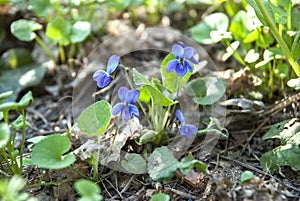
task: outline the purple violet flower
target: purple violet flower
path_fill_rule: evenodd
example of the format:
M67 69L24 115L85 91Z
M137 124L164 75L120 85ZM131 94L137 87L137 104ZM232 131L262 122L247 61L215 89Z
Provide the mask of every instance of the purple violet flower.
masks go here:
M173 45L172 50L172 52L176 58L168 62L166 66L166 71L168 72L172 72L175 70L178 76L182 77L182 76L186 75L187 71L193 72L193 69L190 63L190 61L195 64L199 63L195 60L194 56L197 52L196 51L193 47L187 46L185 46L185 44L181 42L178 43L180 44L177 44Z
M112 55L109 59L108 63L107 64L107 71L100 70L96 71L93 75L93 79L97 82L97 86L100 88L103 88L109 85L109 84L113 78L113 74L116 70L119 64L119 60L120 60L118 56L114 55Z
M193 125L189 124L186 124L184 117L181 111L180 110L176 110L176 116L179 121L180 121L181 125L180 129L179 129L181 134L187 138L190 138L191 135L195 135L198 131L197 127Z
M139 113L138 109L133 103L137 102L138 99L140 95L140 93L138 90L134 89L130 90L125 87L120 87L118 91L118 96L122 102L116 104L112 109L112 114L115 115L121 113L122 120L127 121L131 119L134 114L135 117L139 117Z

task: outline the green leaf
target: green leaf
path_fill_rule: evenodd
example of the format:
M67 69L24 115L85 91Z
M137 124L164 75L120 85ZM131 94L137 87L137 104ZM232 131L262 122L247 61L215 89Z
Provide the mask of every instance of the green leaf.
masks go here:
M282 79L286 78L289 74L289 65L285 63L278 63L275 69L274 70L275 75L279 78ZM296 89L295 87L294 89Z
M299 172L300 168L300 160L298 160L300 157L300 152L299 145L295 144L285 144L287 145L280 146L262 155L261 160L261 164L265 172L266 171L270 170L270 172L273 173L278 170L279 170L280 166L284 166L286 165Z
M294 79L290 79L287 83L288 86L294 88L296 90L300 90L300 78L296 78Z
M148 101L148 94L152 99L154 104L164 106L169 106L174 104L175 102L168 98L158 89L157 85L156 80L154 80L151 82L143 75L140 73L134 68L133 71L133 79L135 84L138 85L144 85L143 90L146 90L146 92L144 91L140 100L145 102Z
M43 28L42 25L33 21L22 19L15 21L11 24L11 33L20 40L22 41L26 41L28 42L33 40L34 38L35 40L36 34L33 32Z
M77 21L76 23L72 25L72 27L70 39L72 43L78 43L83 41L90 35L91 31L91 24L89 22L85 21Z
M43 139L38 143L33 148L31 156L33 164L42 168L53 169L62 169L69 166L75 162L75 156L71 153L65 154L71 147L71 143L69 139L66 137L62 136L59 134L53 134Z
M242 10L237 13L236 14L232 19L231 23L230 24L229 31L231 32L235 39L241 42L246 37L249 32L246 28L247 18L247 13L243 10Z
M142 174L146 172L146 162L141 156L141 155L133 153L128 153L125 155L125 159L121 161L121 164L124 169L130 173L137 174Z
M276 23L283 24L281 25L286 25L288 16L288 13L286 11L279 7L275 6L271 4L270 4L273 11L274 16Z
M244 171L241 176L240 180L241 184L242 184L254 178L254 174L250 171Z
M53 5L51 4L50 0L30 0L29 3L30 8L31 8L37 17L47 17L49 15L49 11L52 9L54 9Z
M299 149L300 141L300 123L298 118L292 118L294 119L287 120L274 125L270 129L263 137L263 139L280 138L282 146L277 147L274 149L264 154L261 159L261 164L265 171L270 170L272 173L278 170L282 166L286 165L290 166L293 170L300 170L300 160L294 160L300 157L300 147Z
M83 179L82 179L75 181L75 182L74 186L76 190L81 197L78 201L101 201L103 198L104 197L100 195L101 191L98 185L93 182L89 180Z
M101 100L91 105L84 110L81 114L78 119L78 127L82 133L83 133L90 136L98 136L103 134L106 130L110 122L111 118L111 106L107 101L103 100Z
M151 82L142 74L138 72L139 71L134 68L133 69L133 80L136 85L151 85Z
M189 155L181 160L179 164L178 163L178 167L180 171L184 176L188 174L188 172L194 168L195 167L199 169L202 173L206 174L207 170L207 165L198 160L195 160L192 154L190 152Z
M256 3L255 0L247 0L247 1L250 5L251 6L253 7L256 13L256 14L259 19L265 26L269 26L266 20L265 21L265 17L260 9ZM261 3L265 9L267 13L273 22L274 24L275 22L274 12L272 8L272 4L267 0L260 0Z
M210 105L220 100L225 93L226 89L226 84L224 80L220 78L212 77L203 77L205 78L200 78L193 80L192 81L188 83L187 90L187 94L194 97L193 99L195 103L202 105Z
M29 106L30 103L33 102L32 92L30 91L26 93L21 99L18 103L14 102L7 102L0 104L0 110L4 111L15 110L19 111L24 109Z
M143 87L138 89L140 91L140 95L138 100L142 102L149 103L151 98L147 90Z
M152 195L150 201L169 201L170 200L170 196L166 194L162 193L158 193L160 194L156 194Z
M0 71L0 93L2 93L8 91L14 91L14 92L11 96L6 99L6 101L14 101L17 99L18 93L19 93L25 89L31 87L37 86L42 80L46 72L47 68L46 66L42 65L38 64L40 65L35 65L25 66L21 68L17 68L13 70L10 70Z
M32 97L32 92L30 91L28 91L21 99L18 103L18 110L20 110L24 109L29 106L29 104L34 102L33 95Z
M264 140L274 138L278 138L281 140L281 144L289 144L293 143L300 144L300 123L298 119L297 118L293 118L293 119L283 121L272 126L269 130L263 137Z
M19 116L12 124L12 128L16 129L14 130L19 130L23 129L23 126L26 128L29 124L30 125L28 121L25 121L25 125L23 125L23 119L23 115L19 115Z
M0 126L0 148L2 148L6 147L7 142L9 141L10 135L10 130L9 125L5 123L1 123Z
M223 139L228 139L229 135L229 134L228 130L221 125L220 121L216 118L210 117L206 128L198 131L197 136L199 136L205 134L215 134L220 135L220 138Z
M12 94L13 96L13 91L6 91L8 92L4 92L0 94L0 103L4 101L3 100L11 96Z
M1 200L6 201L29 201L33 199L30 199L28 193L24 192L22 192L22 189L25 187L26 183L21 176L17 175L15 175L10 178L10 179L2 177L1 176L0 183L0 190Z
M140 145L141 145L145 144L149 142L152 142L155 136L157 136L158 132L157 134L157 131L146 129L145 129L141 131L141 136L138 141L135 142Z
M56 18L48 23L46 30L46 35L50 40L56 44L57 43L58 43L65 46L69 44L70 42L70 38L72 26L70 22L66 20L61 17L56 17Z
M193 39L202 44L208 45L209 44L213 44L216 43L212 40L210 35L211 31L215 30L221 32L226 32L228 28L229 24L229 20L227 16L223 13L215 13L205 17L200 23L195 26L191 28L191 34Z
M150 85L147 85L143 87L147 90L147 91L152 99L154 104L156 105L165 106L169 106L174 104L177 102L174 102L170 99L166 97L163 93L156 88Z
M178 88L178 82L180 83L179 86L179 88L183 87L187 82L192 74L188 71L186 75L182 77L179 77L174 70L174 72L168 72L166 71L166 67L170 60L176 59L174 55L171 53L169 53L164 59L162 62L161 67L162 80L164 84L164 85L169 92L173 93L177 92ZM190 63L192 67L194 66L192 65L194 64Z
M178 162L176 158L174 157L172 153L167 147L163 146L164 147L156 148L155 150L150 156L148 162L147 168L151 178L154 180L165 180L170 179L175 176L174 175L175 172L178 167Z

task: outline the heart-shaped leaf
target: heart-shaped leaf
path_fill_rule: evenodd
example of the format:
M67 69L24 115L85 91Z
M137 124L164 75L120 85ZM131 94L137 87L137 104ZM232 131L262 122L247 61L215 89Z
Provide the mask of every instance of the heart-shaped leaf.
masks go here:
M81 114L78 119L78 127L82 133L83 133L90 136L102 135L106 130L110 122L111 118L111 106L107 101L101 100L91 105L84 110Z
M76 190L81 197L78 201L100 201L104 198L100 195L101 191L98 185L93 182L89 180L84 179L80 179L75 182L74 186Z
M22 41L26 41L28 42L33 40L34 38L35 40L36 34L33 32L43 28L42 25L33 21L22 19L15 21L11 24L11 33L20 40Z
M35 145L32 151L31 158L32 156L32 162L33 164L42 168L53 169L62 169L69 166L75 162L75 156L71 153L65 154L71 147L71 143L69 139L66 137L62 136L59 134L53 134L43 139Z
M148 162L147 168L151 178L154 180L165 180L170 179L173 177L176 170L178 166L178 162L176 158L174 157L172 153L167 147L163 146L164 147L157 148L150 156Z
M72 25L71 33L70 38L71 42L74 43L78 43L83 41L90 35L91 31L91 24L89 22L85 21L77 21L76 23Z
M49 10L54 9L53 5L51 4L50 0L30 0L29 3L30 7L36 15L36 16L41 17L47 17L48 14L49 16Z
M200 23L193 27L191 29L192 38L196 40L198 42L202 44L214 44L215 42L216 41L212 40L211 35L210 36L211 31L218 31L222 33L226 32L228 28L229 24L229 20L227 16L223 13L215 13L205 17Z
M142 174L146 172L146 162L141 156L141 155L133 153L128 153L125 155L125 159L121 161L121 164L124 169L130 173L137 174Z
M70 22L66 20L61 17L56 17L55 19L48 23L46 30L46 35L54 44L58 43L65 46L69 44L70 42L71 27L72 28L71 22Z
M194 97L193 99L195 103L202 105L210 105L220 100L225 93L226 89L226 84L224 80L219 78L213 77L203 77L205 78L200 78L193 80L192 81L188 83L187 90L187 94Z
M299 172L300 168L300 159L299 161L300 155L300 150L299 145L295 144L287 144L285 145L276 147L276 148L262 155L261 160L261 164L265 172L269 170L272 174L273 173L278 170L279 170L280 166L284 166L286 165Z

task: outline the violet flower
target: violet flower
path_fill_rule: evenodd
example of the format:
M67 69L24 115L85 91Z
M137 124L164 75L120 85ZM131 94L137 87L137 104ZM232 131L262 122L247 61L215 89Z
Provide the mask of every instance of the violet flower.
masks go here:
M100 88L103 88L109 85L109 84L113 78L113 74L116 70L119 64L119 60L120 60L118 56L114 55L112 55L109 59L109 60L107 64L107 71L100 70L96 71L93 75L93 79L97 82L97 86Z
M116 104L112 109L112 114L115 115L121 113L122 120L127 121L131 119L134 114L135 117L139 117L139 113L138 109L133 103L137 102L138 99L140 95L140 93L138 90L134 89L130 90L125 87L121 87L118 91L118 96L122 102Z
M166 66L166 70L167 72L171 72L176 71L177 75L181 77L185 75L187 75L186 74L188 70L192 73L193 71L193 69L190 63L190 61L195 64L199 63L195 60L194 56L197 52L196 51L193 47L187 46L185 46L185 44L181 42L181 43L173 45L172 50L172 52L176 58L168 62Z
M190 138L191 135L195 135L198 131L197 127L193 125L189 124L186 124L184 117L181 111L180 110L176 110L176 116L179 121L180 121L181 125L180 129L179 129L181 134L187 138Z

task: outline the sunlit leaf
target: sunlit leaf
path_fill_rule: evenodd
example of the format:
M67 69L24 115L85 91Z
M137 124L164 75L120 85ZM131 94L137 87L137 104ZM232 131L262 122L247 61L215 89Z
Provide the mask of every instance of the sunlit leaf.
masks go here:
M145 88L151 97L153 101L153 102L155 105L168 106L175 104L177 102L175 102L168 98L160 91L156 88L150 85L146 85Z
M75 162L75 156L71 153L64 154L71 148L71 143L69 139L66 137L62 136L59 134L53 134L43 139L34 146L31 156L33 164L42 168L53 169L61 169L69 166Z
M287 83L288 86L294 88L296 90L300 90L300 78L296 78L294 79L290 79Z
M101 100L91 105L84 110L81 114L78 119L78 127L82 133L83 133L90 136L101 135L105 132L110 122L111 118L111 106L107 101Z
M205 17L200 23L192 27L191 30L192 38L198 42L202 44L213 44L215 43L212 39L210 35L211 31L215 30L216 31L222 32L226 32L228 28L229 24L229 20L227 16L223 13L215 13Z
M46 35L52 42L61 44L62 45L67 45L70 43L70 39L71 31L72 27L71 22L66 20L61 17L56 17L56 18L48 23L46 30Z
M42 29L42 25L36 22L28 20L22 19L15 21L11 24L11 33L20 40L22 41L26 41L28 42L33 40L34 38L35 40L36 34L33 32Z
M72 43L78 43L83 41L90 35L91 31L91 24L89 22L85 21L77 21L76 23L72 25L71 36L70 34L70 39Z

